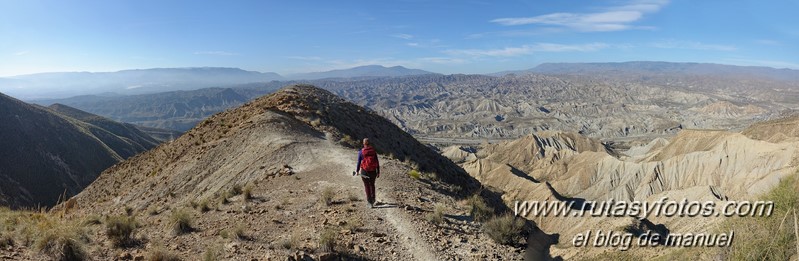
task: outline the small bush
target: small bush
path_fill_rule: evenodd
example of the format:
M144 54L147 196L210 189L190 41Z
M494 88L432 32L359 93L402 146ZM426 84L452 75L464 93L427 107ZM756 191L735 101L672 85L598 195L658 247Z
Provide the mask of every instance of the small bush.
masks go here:
M340 144L345 146L353 148L357 148L360 145L358 141L354 140L351 136L345 134L339 141Z
M148 260L151 261L179 261L181 260L178 256L173 253L167 251L160 248L156 248L152 250L151 250L149 254Z
M204 213L209 211L212 209L210 201L207 199L203 199L198 203L198 207L200 211Z
M234 196L242 194L242 186L238 184L236 184L231 187L230 193L233 197Z
M280 241L280 246L285 249L287 250L291 250L295 246L290 239L284 239Z
M179 235L192 232L193 228L192 219L189 213L183 209L175 210L172 214L170 219L172 228L174 234Z
M433 212L427 214L426 219L430 222L437 225L444 222L444 206L440 204L437 204Z
M224 238L229 239L233 238L231 239L246 240L247 236L244 231L245 231L245 226L239 224L235 226L235 227L221 231L220 235Z
M319 237L319 249L323 252L333 252L336 244L337 237L338 235L336 231L330 228L325 228L322 232Z
M150 206L149 208L148 206L147 213L152 216L159 214L158 208L154 206Z
M102 224L101 218L99 216L95 215L91 215L87 217L86 217L83 222L82 224L85 225L97 225Z
M408 172L409 177L413 178L413 179L417 180L421 179L421 173L418 171L414 169Z
M133 208L129 206L125 206L124 209L125 214L129 216L133 214L134 210Z
M219 260L220 257L222 253L222 249L218 246L211 246L204 252L203 257L203 261L214 261Z
M53 223L45 225L41 236L35 245L35 249L54 260L61 260L74 261L87 260L88 258L87 254L84 249L84 236L80 230L76 227L63 224L58 224Z
M434 172L424 172L422 176L423 176L423 178L428 180L435 181L439 181L438 175Z
M12 236L7 234L3 234L1 235L0 236L0 248L4 248L10 246L14 246L14 240Z
M138 225L134 217L120 216L115 216L113 217L109 217L106 223L106 233L112 243L116 247L125 247L134 245L135 241L134 236Z
M253 190L253 186L252 184L248 184L248 185L244 187L242 193L245 200L249 200L253 199L252 190Z
M354 215L347 220L345 225L342 228L347 230L353 233L357 232L363 225L362 221L358 216Z
M331 187L328 187L324 188L321 194L320 200L324 205L328 206L332 205L334 196L335 196L335 192L333 188Z
M488 206L484 199L477 194L476 194L469 198L468 202L470 209L470 214L474 220L479 222L483 222L489 219L493 216L494 212L492 208Z
M524 225L523 221L512 215L505 215L503 216L494 218L486 222L483 226L483 231L492 239L497 243L505 245L514 245L521 237L520 233Z
M281 247L287 250L289 250L300 247L300 243L301 237L300 233L297 231L293 232L290 237L282 239L279 243Z

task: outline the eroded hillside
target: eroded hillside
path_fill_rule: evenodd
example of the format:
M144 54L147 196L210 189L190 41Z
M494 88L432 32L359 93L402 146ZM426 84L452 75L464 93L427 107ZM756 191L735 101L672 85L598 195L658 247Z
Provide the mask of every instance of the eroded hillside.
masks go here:
M511 206L517 201L576 202L578 208L582 208L584 202L600 202L609 200L629 202L653 202L665 197L673 200L712 201L719 205L732 201L755 200L773 188L782 180L796 172L799 143L792 139L778 143L751 139L743 134L721 131L684 130L671 140L657 139L646 144L616 153L605 148L601 142L572 133L545 132L527 136L517 140L479 146L470 152L455 146L445 149L443 153L463 166L465 170L486 185L501 189L505 193L502 198ZM545 233L557 233L564 239L551 252L565 258L590 259L610 248L575 248L571 240L575 235L590 230L613 231L643 222L655 225L662 225L672 233L712 233L725 218L716 216L706 217L637 216L641 220L632 220L628 217L586 216L528 215ZM654 257L661 251L667 252L675 248L645 248L634 251L638 257ZM772 137L785 129L761 129L756 137ZM759 125L770 126L784 121L776 121ZM755 135L752 130L748 130L749 135Z

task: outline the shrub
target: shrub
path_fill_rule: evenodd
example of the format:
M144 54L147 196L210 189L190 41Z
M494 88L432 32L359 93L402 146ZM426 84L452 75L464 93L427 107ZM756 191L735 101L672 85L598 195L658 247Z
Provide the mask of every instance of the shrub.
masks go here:
M176 255L160 248L156 248L152 250L151 250L149 254L148 260L151 261L180 261L181 259Z
M158 208L154 206L150 206L149 208L148 206L147 213L152 216L159 214Z
M253 185L252 184L248 184L248 185L244 187L242 193L245 200L251 200L253 197L252 193L253 187Z
M220 247L218 246L211 246L204 252L203 257L203 261L215 261L219 259L221 255L222 251Z
M353 233L357 232L363 225L363 223L359 217L355 215L353 215L348 219L346 223L342 228L347 230Z
M174 210L172 214L170 219L173 232L177 235L180 235L186 233L192 232L193 228L192 219L189 213L183 209L178 210Z
M101 219L99 216L95 215L91 215L87 217L86 217L83 222L82 224L85 225L97 225L102 224Z
M287 250L290 250L294 248L298 248L300 246L300 242L301 238L299 231L294 231L289 238L285 238L279 242L281 247Z
M492 239L499 244L508 245L513 245L521 238L520 233L524 226L524 222L513 215L505 215L500 217L496 217L486 222L483 226L483 231Z
M287 250L289 250L296 246L293 243L290 239L284 239L280 241L280 246Z
M230 191L226 191L221 194L220 201L220 205L225 205L231 202L228 199L234 196L232 190Z
M88 258L83 246L84 242L82 232L76 227L64 224L48 223L43 228L42 234L35 244L35 249L54 260L78 261L83 260L87 260Z
M333 203L333 200L335 193L334 189L331 187L327 187L325 188L324 188L321 194L320 200L324 205L329 206Z
M470 215L474 220L479 222L483 222L487 220L493 216L494 212L493 208L489 207L483 198L478 195L480 194L476 194L469 198L468 202L470 209Z
M248 239L244 231L246 227L240 224L239 224L234 227L223 231L222 231L220 235L224 238L231 238L235 239L242 240Z
M418 171L414 169L408 172L409 177L413 178L413 179L417 180L421 179L421 173Z
M437 174L434 172L425 172L423 173L422 174L423 178L428 180L435 181L439 181L438 174Z
M735 243L729 248L718 249L719 255L724 256L731 260L788 260L793 256L797 255L797 237L794 226L795 213L798 214L799 200L797 175L795 174L783 180L770 192L760 198L764 201L773 201L774 209L770 216L757 216L733 217L726 219L718 229L723 232L735 230Z
M436 204L435 208L433 212L427 214L426 219L430 222L437 225L443 222L444 222L444 206L440 204Z
M325 228L319 236L319 249L323 252L333 252L336 244L337 236L338 235L336 231L330 228Z
M198 205L199 210L204 213L209 211L212 209L210 205L211 205L210 201L208 199L204 199L200 201Z
M3 234L1 235L0 236L0 248L4 248L10 246L14 246L14 240L12 236L8 234Z
M122 216L115 216L113 217L109 217L106 222L106 233L109 238L115 247L125 247L133 245L135 242L134 235L138 226L137 222L136 222L134 217Z
M350 136L345 134L342 137L339 141L340 144L345 146L353 148L357 148L359 146L359 142L355 140Z
M234 184L231 188L230 193L233 196L240 195L242 192L242 186L238 184Z

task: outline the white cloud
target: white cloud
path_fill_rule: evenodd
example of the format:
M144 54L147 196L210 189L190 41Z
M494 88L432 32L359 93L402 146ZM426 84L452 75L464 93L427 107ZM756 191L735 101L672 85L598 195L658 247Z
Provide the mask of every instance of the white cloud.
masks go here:
M227 56L233 56L240 55L237 53L230 52L224 51L198 51L193 53L196 55L208 55Z
M409 40L414 38L414 36L409 34L394 34L390 36L393 37L402 39Z
M719 51L733 51L737 50L737 47L730 45L708 44L703 43L699 42L687 41L681 41L669 40L664 42L652 43L651 46L656 48L671 49L683 49L696 50Z
M590 32L619 31L633 29L649 29L652 27L639 27L631 24L642 19L645 14L659 11L669 1L663 0L639 0L630 2L626 5L610 7L606 11L590 13L554 13L530 17L508 18L500 18L492 20L490 22L508 26L513 26L535 24L561 27L579 31Z
M546 43L538 43L530 45L525 45L518 47L507 47L499 49L465 49L447 50L444 52L450 55L472 56L477 57L481 56L500 57L509 57L527 55L537 52L586 52L595 51L609 47L607 44L601 43L596 43L573 45Z
M13 53L14 56L22 56L30 53L28 52L30 51L21 51Z
M405 44L412 47L418 47L419 45L419 43L413 42Z

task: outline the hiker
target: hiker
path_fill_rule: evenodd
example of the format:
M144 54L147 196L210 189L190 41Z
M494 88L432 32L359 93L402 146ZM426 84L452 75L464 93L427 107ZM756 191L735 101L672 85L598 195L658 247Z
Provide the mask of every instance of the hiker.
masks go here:
M375 203L375 192L376 194L375 183L376 179L380 176L380 168L377 153L373 147L371 146L368 138L363 138L363 149L359 150L356 170L352 175L360 174L365 187L366 196L369 208L373 208Z

